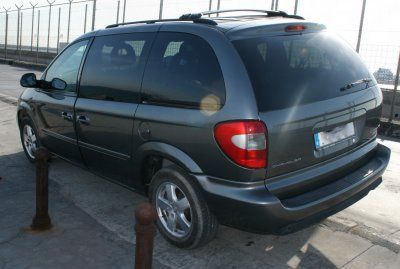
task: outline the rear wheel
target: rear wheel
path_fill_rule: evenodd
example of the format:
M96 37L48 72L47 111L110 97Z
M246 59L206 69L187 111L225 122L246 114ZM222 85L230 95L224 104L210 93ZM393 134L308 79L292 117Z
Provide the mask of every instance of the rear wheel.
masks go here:
M214 238L217 232L218 224L215 218L210 212L199 187L195 184L183 170L178 167L172 168L165 168L158 171L154 176L150 185L150 199L155 206L157 211L157 225L160 232L167 241L176 246L182 248L194 248L202 246Z
M36 130L34 126L29 118L23 118L21 122L20 131L21 140L24 151L26 155L26 156L30 162L34 162L35 160L35 153L37 148L39 148L40 144L38 138L38 136Z

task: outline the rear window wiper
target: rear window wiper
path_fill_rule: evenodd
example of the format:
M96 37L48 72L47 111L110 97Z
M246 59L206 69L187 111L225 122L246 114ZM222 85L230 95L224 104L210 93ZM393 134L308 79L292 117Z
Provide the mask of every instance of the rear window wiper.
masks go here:
M370 87L369 86L369 83L373 80L370 78L364 78L348 84L340 88L340 91L344 91L352 88L361 84L366 84L366 88Z

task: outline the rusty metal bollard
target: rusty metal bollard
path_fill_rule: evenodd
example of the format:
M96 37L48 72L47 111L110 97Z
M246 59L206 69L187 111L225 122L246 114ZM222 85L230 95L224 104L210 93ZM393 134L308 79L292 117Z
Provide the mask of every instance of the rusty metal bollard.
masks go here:
M152 266L152 259L154 240L155 233L156 229L155 225L156 217L156 209L152 204L148 203L142 203L136 207L135 211L136 225L135 223L136 239L135 269L150 269Z
M35 154L36 162L36 214L31 225L31 229L38 231L47 230L52 227L51 220L48 214L48 161L50 157L50 152L45 148L41 147L36 150Z

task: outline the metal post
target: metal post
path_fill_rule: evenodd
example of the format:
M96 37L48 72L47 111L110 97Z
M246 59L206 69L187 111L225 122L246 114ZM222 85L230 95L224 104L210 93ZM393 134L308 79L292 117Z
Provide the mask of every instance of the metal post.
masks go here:
M33 219L31 226L31 230L37 230L41 231L50 229L52 227L51 220L48 213L48 161L50 157L50 154L48 150L44 148L40 148L35 151L36 165L36 213Z
M162 19L163 7L163 0L160 0L159 15L159 19L161 20Z
M135 213L136 222L135 226L136 236L136 241L135 264L135 269L150 269L152 266L152 258L154 242L154 238L156 230L155 227L156 216L157 216L156 210L152 204L148 203L142 203L136 208Z
M276 0L275 3L275 11L279 10L278 9L279 0Z
M95 26L95 22L96 6L96 0L93 0L93 4L92 19L92 25L91 30L93 31Z
M23 5L19 6L18 7L15 3L15 8L16 6L18 14L17 17L18 21L17 22L17 45L16 43L17 47L16 47L18 51L19 47L19 38L20 22L20 9L21 9Z
M398 64L397 68L395 81L393 93L391 105L390 111L389 122L392 122L394 117L394 108L396 100L396 95L399 82L400 70L400 54L399 52Z
M364 19L366 4L366 0L363 0L362 10L361 15L359 29L357 44L356 51L359 52L361 43L362 34Z
M69 43L70 31L70 27L71 11L71 7L73 0L69 0L69 5L68 18L67 33L67 43Z
M49 6L49 10L48 27L47 43L47 47L46 52L49 52L49 46L50 36L50 32L51 18L52 6L55 1L55 0L51 2L52 1L46 0L48 2Z
M275 2L276 1L272 0L271 5L271 10L274 10Z
M60 22L61 12L61 8L59 8L58 17L58 23L57 38L57 55L59 51L59 47L60 31Z
M212 7L212 0L209 0L209 9L207 10L211 11ZM210 14L207 16L210 17Z
M35 8L37 5L37 3L33 5L30 1L30 4L32 8L32 15L31 30L31 49L29 50L33 51L33 43L34 27L34 14Z
M126 0L124 0L123 9L122 20L123 24L125 22L126 8Z
M88 5L86 4L85 3L85 8L84 23L84 33L86 33L87 18L87 9Z
M117 3L117 11L116 22L118 25L119 21L119 16L120 4L120 0L118 0Z
M21 61L21 54L22 38L22 32L23 26L22 28L23 22L23 12L21 12L20 15L20 27L19 36L20 34L19 39L19 61Z
M7 59L8 43L8 10L7 10L4 8L6 12L6 16L5 31L5 59Z
M39 40L40 24L40 10L38 10L38 14L37 29L37 37L36 52L36 63L38 63L39 53Z
M218 0L217 3L217 10L220 10L221 0ZM215 14L218 16L216 17L219 17L219 13Z
M294 14L297 15L298 7L298 0L295 0Z

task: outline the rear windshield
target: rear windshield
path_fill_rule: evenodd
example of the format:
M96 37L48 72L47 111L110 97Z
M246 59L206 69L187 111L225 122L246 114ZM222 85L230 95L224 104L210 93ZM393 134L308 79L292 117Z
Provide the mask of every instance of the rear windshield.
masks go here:
M254 89L258 105L260 111L274 110L327 99L363 89L374 84L375 80L368 83L356 83L354 87L345 90L341 89L347 85L365 79L372 78L367 68L352 48L335 35L327 32L316 33L262 37L233 41L234 45L239 53L246 67Z

